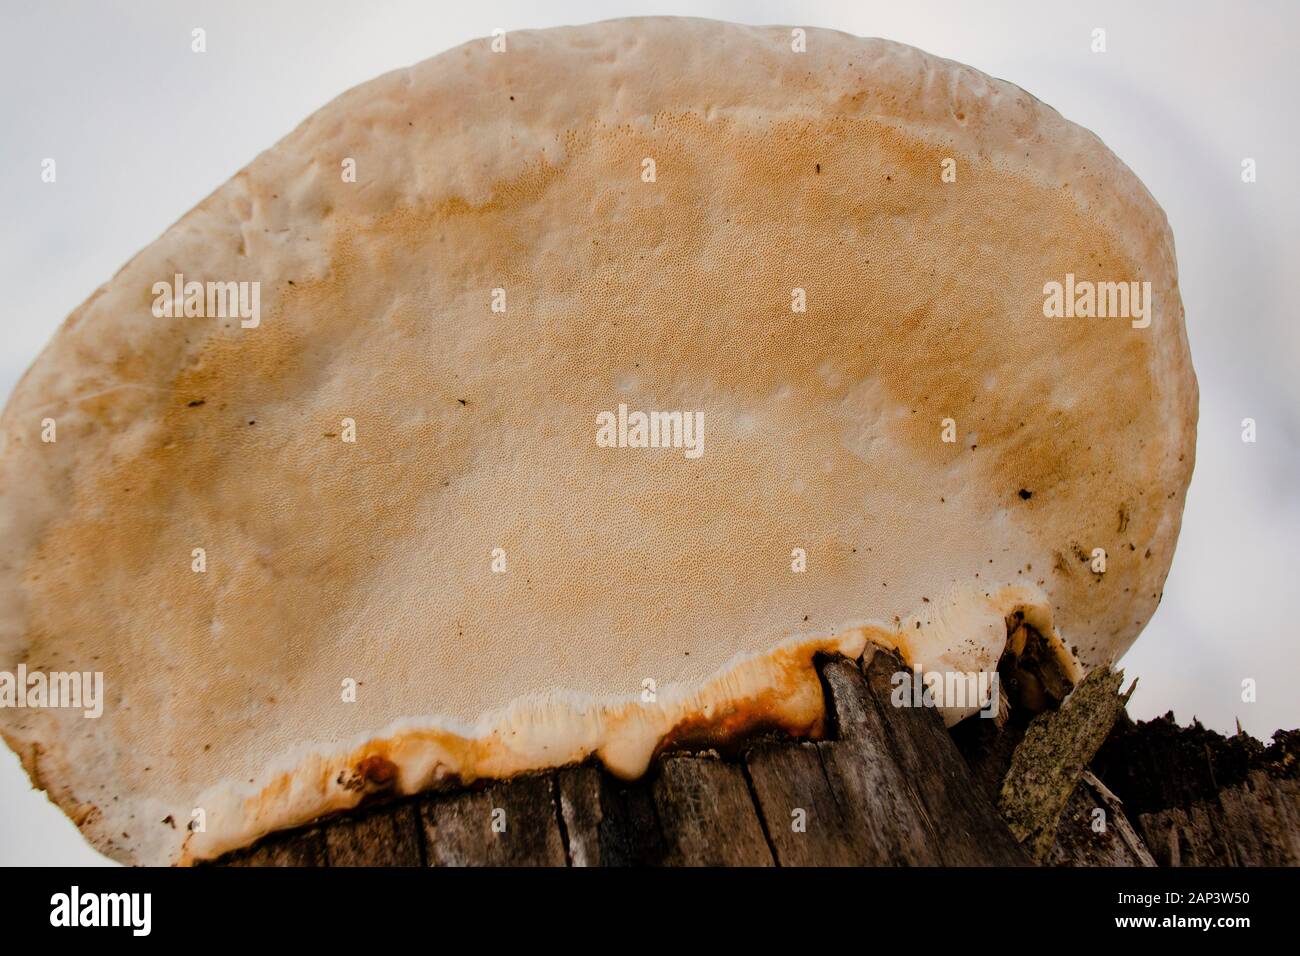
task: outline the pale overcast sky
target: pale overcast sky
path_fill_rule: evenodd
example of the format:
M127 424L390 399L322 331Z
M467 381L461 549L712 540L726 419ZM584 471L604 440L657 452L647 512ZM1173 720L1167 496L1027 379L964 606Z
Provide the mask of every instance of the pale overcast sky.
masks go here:
M0 0L0 283L10 298L0 317L0 399L9 392L67 314L177 218L320 106L351 86L493 31L580 23L630 14L681 14L745 22L821 26L909 43L1016 83L1099 135L1144 181L1168 214L1176 239L1182 292L1201 398L1198 456L1180 543L1161 607L1121 666L1141 683L1129 709L1139 719L1167 711L1230 733L1236 720L1257 736L1300 725L1300 653L1295 634L1300 612L1300 317L1286 284L1300 266L1300 192L1291 163L1300 152L1295 105L1300 3L1092 2L672 2L441 3L314 0L295 2L152 0L22 3ZM11 752L0 747L0 863L69 863L102 860L25 776ZM41 184L40 162L57 157L58 184ZM190 30L207 29L207 54L190 53ZM1258 183L1240 182L1242 158L1258 161ZM1241 420L1258 420L1258 443L1241 442ZM1107 30L1107 53L1090 52L1091 31ZM1258 681L1258 701L1241 701L1244 678Z

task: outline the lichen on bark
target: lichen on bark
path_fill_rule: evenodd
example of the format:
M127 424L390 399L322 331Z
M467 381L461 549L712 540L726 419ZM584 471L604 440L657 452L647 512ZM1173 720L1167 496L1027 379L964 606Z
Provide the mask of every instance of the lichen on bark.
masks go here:
M1090 672L1056 710L1040 714L1030 724L1013 757L999 796L999 809L1013 835L1037 861L1044 862L1050 854L1062 814L1080 778L1109 733L1136 686L1136 682L1122 695L1123 672L1099 667Z

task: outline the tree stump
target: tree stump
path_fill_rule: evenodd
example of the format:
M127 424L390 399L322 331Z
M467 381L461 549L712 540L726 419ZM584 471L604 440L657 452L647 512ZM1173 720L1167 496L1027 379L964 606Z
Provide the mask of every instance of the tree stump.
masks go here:
M1024 831L1022 806L1011 815L1012 827L999 810L1017 802L1012 767L1029 763L1028 745L1048 732L1034 715L1012 708L994 720L972 717L949 732L934 708L893 706L891 676L906 667L893 653L871 652L860 662L836 658L818 662L827 694L828 739L808 741L770 735L743 741L724 753L665 752L641 781L619 781L593 763L390 801L268 837L216 862L222 866L627 866L631 865L822 866L1013 865L1136 866L1300 864L1300 734L1279 732L1270 748L1241 734L1228 740L1197 725L1180 729L1170 717L1137 726L1122 715L1110 734L1091 725L1073 734L1086 755L1079 766L1067 766L1051 780L1050 833Z

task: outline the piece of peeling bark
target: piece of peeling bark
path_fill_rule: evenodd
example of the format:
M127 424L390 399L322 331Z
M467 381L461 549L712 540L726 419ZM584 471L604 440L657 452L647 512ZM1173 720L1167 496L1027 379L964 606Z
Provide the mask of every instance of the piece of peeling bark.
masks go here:
M1098 667L1074 689L1057 710L1043 713L1032 722L1014 756L1001 790L999 808L1013 834L1038 862L1049 859L1062 815L1082 775L1113 726L1137 683L1124 694L1119 693L1124 672Z

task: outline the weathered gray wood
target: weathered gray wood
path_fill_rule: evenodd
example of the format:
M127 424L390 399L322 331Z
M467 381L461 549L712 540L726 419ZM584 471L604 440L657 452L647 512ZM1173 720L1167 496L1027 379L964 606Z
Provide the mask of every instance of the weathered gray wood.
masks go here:
M774 860L741 769L737 765L703 757L671 756L662 760L659 775L654 784L655 800L667 847L666 864L678 866L772 866Z
M453 795L425 798L419 806L424 836L426 861L428 866L565 866L567 858L559 826L553 774L523 776L478 790Z
M602 784L600 771L590 765L559 770L556 780L561 815L567 836L567 853L569 865L583 867L597 867L602 865L600 832L605 819L601 796Z
M1275 779L1260 771L1252 771L1244 784L1220 791L1219 799L1225 835L1232 851L1231 857L1239 866L1300 866L1300 782L1295 779Z
M764 743L751 748L746 754L746 766L757 803L778 862L784 866L842 866L865 865L871 862L871 855L865 846L862 832L841 806L825 774L817 744L798 741L794 743Z
M1156 863L1142 840L1130 824L1119 800L1090 773L1084 772L1060 819L1054 844L1048 862L1056 866L1154 867ZM1102 812L1103 829L1099 833L1096 824L1098 809Z
M423 866L419 814L410 803L377 808L360 816L344 818L325 824L324 833L330 867L372 866L415 867Z
M886 727L890 745L902 774L915 790L938 839L937 849L942 862L949 865L1023 865L1029 861L1000 816L972 780L969 770L934 707L892 706L892 674L906 667L895 654L877 651L866 667L867 687Z
M1300 866L1300 781L1293 779L1276 779L1261 771L1252 771L1244 783L1220 791L1217 799L1140 815L1137 826L1160 866Z
M323 835L319 827L271 835L261 841L250 850L241 852L228 859L228 865L240 867L323 867L328 865L327 851Z
M888 742L888 734L880 712L871 697L861 670L855 663L840 658L829 661L823 670L836 720L838 740L817 744L823 768L836 800L858 836L857 848L864 865L927 866L941 863L935 828Z
M826 688L828 715L833 723L834 739L852 742L864 741L871 745L885 740L885 731L878 712L871 699L862 670L856 662L837 656L825 660L820 673ZM873 650L868 647L867 660L871 658Z
M1146 843L1161 866L1236 866L1231 848L1220 833L1220 822L1217 807L1206 803L1199 803L1185 808L1178 807L1139 816L1138 825Z
M663 861L666 852L652 795L646 783L618 781L593 765L563 769L557 773L557 786L562 818L567 836L567 846L570 865L616 867L640 865L657 865Z

